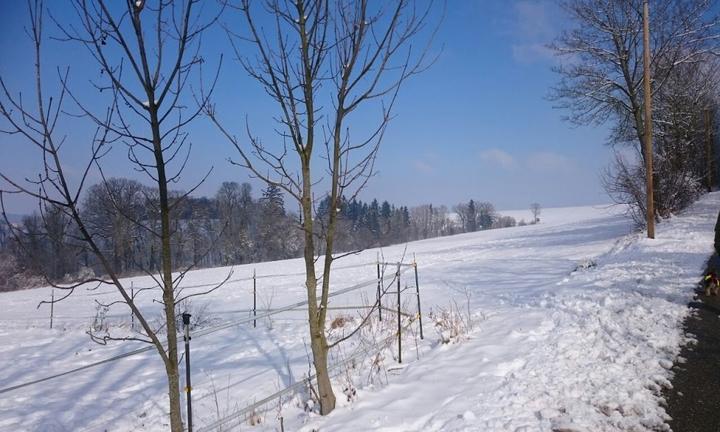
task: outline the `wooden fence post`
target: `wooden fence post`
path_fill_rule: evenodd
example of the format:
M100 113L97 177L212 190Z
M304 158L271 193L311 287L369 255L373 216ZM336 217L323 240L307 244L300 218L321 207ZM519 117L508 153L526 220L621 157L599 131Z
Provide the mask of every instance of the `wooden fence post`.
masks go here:
M397 271L396 275L397 283L397 314L398 336L398 362L402 364L402 340L401 329L402 331L401 322L401 291L400 268L400 263L398 263Z
M53 327L54 306L54 287L51 292L51 300L50 319L50 329L54 328Z
M131 330L134 331L135 327L135 322L134 311L131 307ZM131 280L131 299L134 304L134 284Z
M413 264L415 276L415 281L417 301L418 319L419 320L420 336L421 340L424 340L423 333L422 319L421 306L421 301L420 297L419 282L417 264L414 257Z
M376 296L377 300L378 310L379 321L382 321L382 304L381 299L382 295L381 288L382 283L381 276L379 256L378 252L376 257L377 271L377 279L378 277L377 286L377 292Z
M256 271L257 270L253 269L253 316L256 317L256 288ZM254 319L253 322L253 327L256 328L257 324L256 319Z

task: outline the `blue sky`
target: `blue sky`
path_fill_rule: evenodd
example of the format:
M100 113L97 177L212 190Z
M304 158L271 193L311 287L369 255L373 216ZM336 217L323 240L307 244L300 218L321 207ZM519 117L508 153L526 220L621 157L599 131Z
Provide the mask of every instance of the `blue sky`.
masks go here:
M594 204L609 202L600 184L600 175L611 159L611 149L604 144L608 129L601 127L576 128L562 121L563 111L555 110L545 98L558 77L550 70L555 60L545 45L567 24L555 2L538 0L498 1L450 1L433 47L442 53L431 69L411 80L401 90L393 119L381 148L376 174L360 198L388 200L398 205L445 204L449 206L470 199L493 202L498 209L524 209L533 201L548 207ZM268 132L273 126L271 118L274 106L257 84L246 77L237 64L225 58L216 98L224 119L229 119L242 139L246 115L255 130ZM213 174L197 193L212 196L222 181L251 181L258 195L261 183L248 179L248 173L226 161L237 153L205 119L199 119L191 128L193 146L192 163L178 187L188 187L213 166ZM32 63L30 45L22 30L26 23L26 8L23 1L0 3L0 73L12 87L29 91ZM0 170L16 177L29 177L38 171L38 156L15 138L0 135ZM82 73L96 69L79 47L55 41L47 41L45 64L67 66L72 59L73 85L84 86ZM88 147L82 141L91 131L80 123L67 122L66 128L76 140L70 140L62 152L70 171L79 169ZM125 150L119 147L106 158L105 165L111 175L137 177L125 161ZM220 31L208 35L204 42L210 62L216 61L226 42ZM17 214L32 211L34 201L13 197L8 200L9 211ZM60 19L72 13L57 6L62 3L48 2ZM47 77L50 91L57 82L53 73ZM50 23L46 24L48 35L58 35ZM363 129L363 119L352 124ZM87 100L93 94L77 92ZM271 143L271 133L264 140Z

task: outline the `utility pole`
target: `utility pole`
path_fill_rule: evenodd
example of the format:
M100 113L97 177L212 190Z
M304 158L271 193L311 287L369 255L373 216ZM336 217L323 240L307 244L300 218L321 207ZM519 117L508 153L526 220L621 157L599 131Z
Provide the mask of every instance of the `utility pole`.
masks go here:
M647 238L655 239L654 212L653 169L652 130L651 95L650 58L649 21L649 9L648 0L643 0L643 29L644 85L644 148L646 168L647 222Z

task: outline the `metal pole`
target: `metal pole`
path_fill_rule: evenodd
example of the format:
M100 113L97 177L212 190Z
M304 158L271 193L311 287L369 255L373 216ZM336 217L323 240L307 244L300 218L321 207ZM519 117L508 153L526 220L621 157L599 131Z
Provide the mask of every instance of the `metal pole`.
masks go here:
M257 270L253 269L253 315L255 318L257 314L256 311L256 271ZM257 324L256 319L254 319L253 322L253 327L256 328Z
M422 341L424 339L422 322L421 303L419 286L419 282L417 266L415 259L414 258L413 263L415 278L416 291L417 299L417 304L418 316L420 332L420 337Z
M187 403L187 416L188 432L192 432L192 416L191 393L191 384L190 361L190 340L189 327L191 315L185 311L182 316L184 327L185 356L186 364L186 387L185 387Z
M402 364L402 354L401 325L401 292L400 269L400 263L398 263L397 274L396 272L397 286L397 313L398 335L398 362Z
M649 29L649 11L648 0L643 0L643 39L644 61L644 130L644 148L646 168L646 182L647 238L655 239L654 213L653 168L652 131L651 99L650 52Z
M54 328L53 327L53 323L54 307L54 287L51 292L51 302L50 307L51 305L50 316L50 329Z
M378 253L376 258L377 268L377 276L378 280L377 285L377 305L378 309L379 321L382 321L382 309L381 296L382 298L381 287L382 282L381 279L381 273L380 268L379 253Z

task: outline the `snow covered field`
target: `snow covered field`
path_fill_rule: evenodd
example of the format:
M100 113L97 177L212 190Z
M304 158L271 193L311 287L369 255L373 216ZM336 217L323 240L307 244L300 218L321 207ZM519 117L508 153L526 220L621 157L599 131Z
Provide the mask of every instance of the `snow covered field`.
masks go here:
M426 340L419 341L409 333L404 343L403 368L394 370L393 348L385 350L380 372L369 385L367 367L349 371L337 381L338 409L326 418L304 413L300 394L282 408L285 430L356 431L576 431L655 430L664 424L665 416L658 390L669 384L669 370L685 340L680 327L703 265L712 250L712 232L720 202L720 193L703 196L689 211L659 225L655 241L632 232L632 223L616 208L586 207L542 210L540 225L495 230L422 241L382 249L386 261L418 259ZM151 351L38 384L0 394L0 431L96 431L165 430L165 376L157 354ZM201 428L304 377L308 371L304 311L293 311L260 320L256 329L246 323L192 339L194 427ZM55 307L54 329L48 329L49 306L36 307L39 301L50 298L50 288L0 294L0 390L143 347L140 343L94 344L85 333L96 315L95 299L110 301L118 296L106 287L94 292L81 290ZM203 308L209 321L197 331L247 318L252 302L252 282L244 281L230 284L192 302L195 312ZM183 283L187 286L221 281L232 271L232 278L247 278L255 268L259 276L302 273L300 259L226 268L191 272ZM462 311L468 305L474 319L473 330L459 343L441 344L428 316L455 301ZM301 275L258 279L259 306L276 308L304 300ZM336 263L338 267L355 266L334 272L333 287L337 290L375 278L376 250L369 250ZM276 402L260 413L263 423L253 427L245 415L221 430L279 430ZM111 332L127 333L130 320L128 311L116 306L106 317ZM331 306L362 304L361 292L374 299L375 286L333 298ZM349 375L358 391L355 399L348 403L342 392ZM345 358L358 343L351 341L335 358ZM133 278L134 286L149 286L148 277ZM144 307L160 310L148 294ZM414 312L414 297L406 296L408 312ZM411 273L404 274L402 283L412 285ZM334 311L334 315L358 314L351 311ZM529 211L511 216L530 218Z

